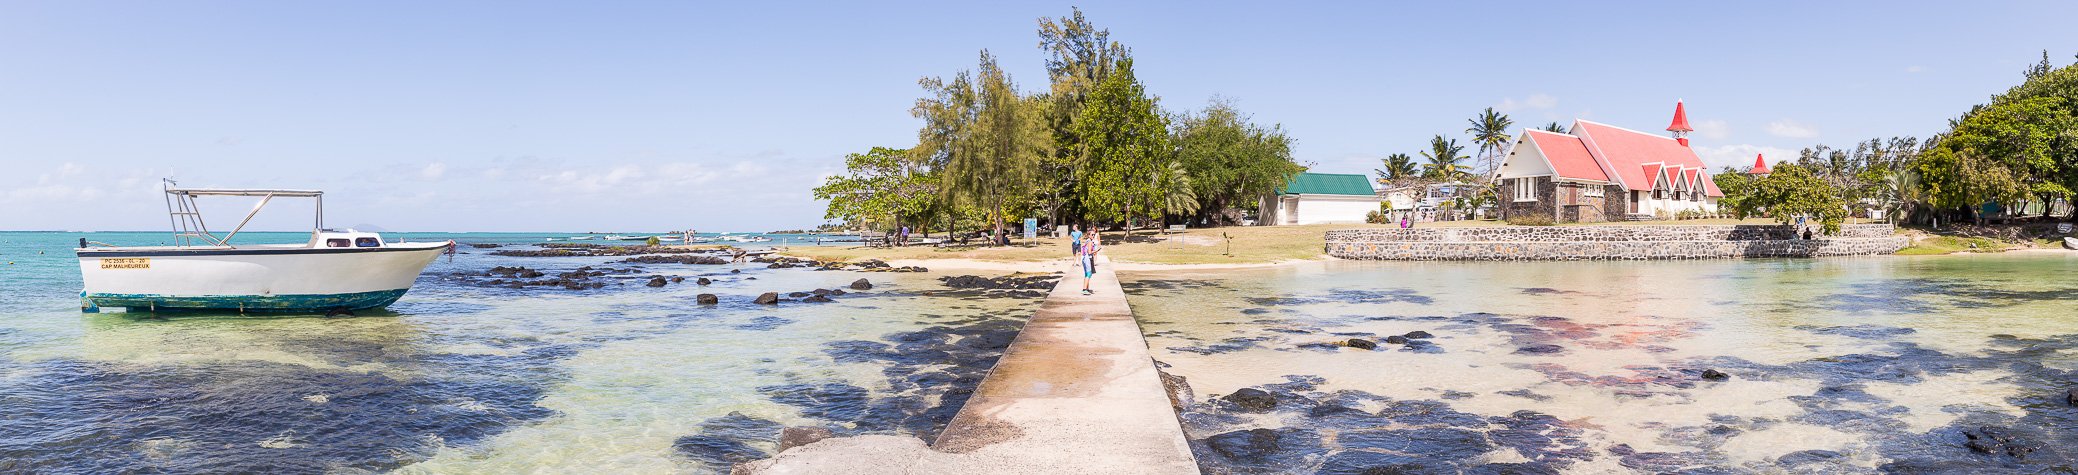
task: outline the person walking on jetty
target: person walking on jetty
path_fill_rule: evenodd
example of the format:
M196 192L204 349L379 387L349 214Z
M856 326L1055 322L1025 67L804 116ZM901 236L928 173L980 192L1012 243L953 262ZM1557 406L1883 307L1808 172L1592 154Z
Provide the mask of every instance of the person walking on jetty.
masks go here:
M1081 245L1078 252L1084 275L1082 295L1091 295L1090 282L1094 274L1096 263L1095 259L1101 248L1099 236L1095 233L1089 233L1085 236L1085 240Z
M1079 257L1081 254L1081 244L1084 234L1079 226L1073 226L1069 234L1071 247L1071 255Z

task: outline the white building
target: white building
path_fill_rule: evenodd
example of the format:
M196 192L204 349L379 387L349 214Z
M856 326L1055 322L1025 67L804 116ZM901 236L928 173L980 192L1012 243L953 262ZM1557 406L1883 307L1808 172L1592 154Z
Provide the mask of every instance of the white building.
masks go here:
M1382 201L1367 175L1349 174L1300 173L1296 175L1275 194L1263 198L1257 225L1330 224L1364 223L1368 213L1380 211Z

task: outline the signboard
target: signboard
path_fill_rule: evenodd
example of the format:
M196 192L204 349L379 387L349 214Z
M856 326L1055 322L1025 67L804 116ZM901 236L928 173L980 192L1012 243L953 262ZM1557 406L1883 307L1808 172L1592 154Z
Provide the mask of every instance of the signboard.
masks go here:
M1023 222L1023 239L1035 239L1037 235L1038 222L1036 218L1026 218Z
M100 261L100 269L150 269L151 258L103 258Z

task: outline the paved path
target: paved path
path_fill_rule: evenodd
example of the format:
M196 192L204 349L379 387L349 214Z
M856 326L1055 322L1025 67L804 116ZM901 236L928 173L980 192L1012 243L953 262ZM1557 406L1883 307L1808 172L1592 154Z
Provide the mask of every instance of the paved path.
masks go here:
M736 473L782 474L805 473L1083 473L1198 474L1197 467L1137 324L1107 260L1090 284L1096 295L1082 296L1079 269L1072 269L1056 287L932 447L913 437L867 436L833 439L791 449L772 459L739 465ZM1068 260L1055 266L1067 270Z

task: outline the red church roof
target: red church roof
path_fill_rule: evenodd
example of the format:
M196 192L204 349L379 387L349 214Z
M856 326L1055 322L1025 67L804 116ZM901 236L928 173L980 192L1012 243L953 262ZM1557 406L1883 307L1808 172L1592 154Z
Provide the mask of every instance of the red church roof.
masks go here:
M1759 175L1772 173L1761 154L1757 154L1755 163L1748 173L1749 174Z
M1610 181L1603 169L1594 159L1584 143L1577 136L1530 129L1524 136L1544 154L1558 177L1584 180L1603 181Z
M1690 126L1685 113L1685 108L1681 101L1677 101L1677 107L1670 125L1666 130L1677 132L1688 132L1693 130Z
M1704 164L1691 148L1683 146L1673 139L1579 119L1574 129L1603 168L1612 173L1612 178L1630 190L1651 191L1659 166L1705 169ZM1707 174L1698 173L1697 178L1702 181L1708 196L1724 196Z

